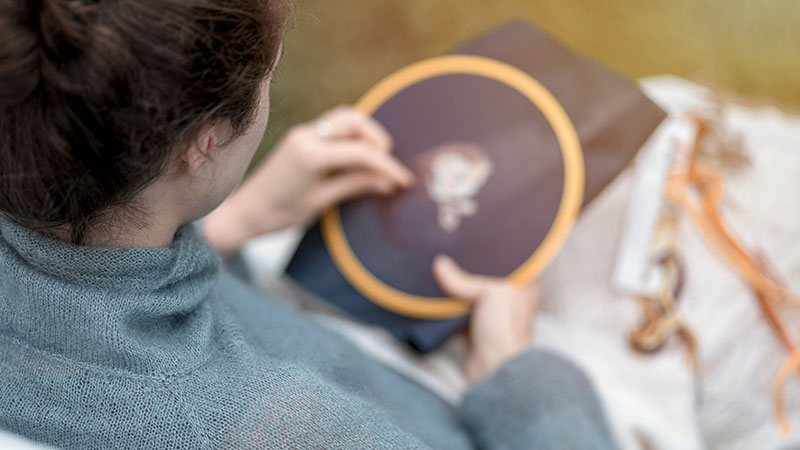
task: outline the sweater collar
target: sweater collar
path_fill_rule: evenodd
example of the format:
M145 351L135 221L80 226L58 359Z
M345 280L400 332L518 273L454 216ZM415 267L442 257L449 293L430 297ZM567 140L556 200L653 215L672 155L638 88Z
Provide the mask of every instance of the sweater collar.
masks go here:
M208 346L215 332L212 308L208 301L215 287L220 269L219 256L201 239L192 225L180 228L169 248L107 248L78 246L48 238L4 219L0 219L0 336L42 352L86 364L142 374L161 376L178 373L208 358Z

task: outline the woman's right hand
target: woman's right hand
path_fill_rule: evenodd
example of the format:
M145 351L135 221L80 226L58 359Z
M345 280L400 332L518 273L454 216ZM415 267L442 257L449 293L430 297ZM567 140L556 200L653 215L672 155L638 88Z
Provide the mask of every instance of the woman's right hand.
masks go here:
M393 145L391 136L376 120L354 107L341 106L324 114L320 120L296 126L276 145L271 154L220 207L206 217L204 222L205 232L209 242L223 257L234 253L249 239L294 225L307 223L327 209L348 199L369 194L386 196L408 187L414 183L414 174L392 155ZM329 136L319 135L319 123L327 124Z
M530 344L534 321L537 314L539 301L539 290L535 283L522 287L515 286L505 279L471 274L463 270L449 257L440 255L435 259L433 269L434 275L442 290L448 295L473 304L468 333L469 345L464 367L466 377L470 383L475 383L489 377L504 363L526 349Z

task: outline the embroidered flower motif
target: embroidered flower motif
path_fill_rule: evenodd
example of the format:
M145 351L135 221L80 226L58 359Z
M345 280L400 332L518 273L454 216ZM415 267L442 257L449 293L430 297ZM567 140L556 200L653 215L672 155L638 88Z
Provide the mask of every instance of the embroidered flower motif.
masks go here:
M434 148L424 155L423 176L427 193L431 200L437 204L438 210L438 224L442 230L448 233L453 233L457 231L463 219L475 215L479 208L475 197L487 181L494 169L494 165L484 150L472 143L464 142L452 142Z

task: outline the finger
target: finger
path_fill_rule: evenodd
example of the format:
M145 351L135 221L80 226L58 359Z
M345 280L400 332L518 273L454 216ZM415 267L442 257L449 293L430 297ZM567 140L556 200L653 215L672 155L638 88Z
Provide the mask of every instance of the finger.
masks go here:
M348 137L363 138L373 143L377 149L386 152L391 152L393 145L393 139L387 130L377 121L362 111L353 107L345 106L337 108L322 117L331 124L334 131L334 137Z
M535 304L537 303L540 295L540 290L539 285L537 280L527 282L523 283L513 283L515 288L518 289L521 294L524 298L528 299Z
M333 177L322 186L319 190L315 201L320 209L325 209L349 199L369 194L388 195L396 191L396 184L392 181L373 173L361 171L345 174Z
M518 295L517 296L522 306L522 310L519 315L522 324L521 331L526 338L531 336L534 328L534 323L537 316L540 302L540 291L537 282L533 281L520 286L516 287Z
M492 278L472 274L465 271L450 257L442 255L438 255L434 260L433 269L434 277L442 290L448 295L460 299L467 301L475 301L479 300L486 295L489 290L496 285L498 281Z
M410 187L414 181L414 174L397 159L389 154L373 151L370 146L355 142L331 142L328 149L320 155L324 170L347 170L359 168L368 168L393 180L401 186Z

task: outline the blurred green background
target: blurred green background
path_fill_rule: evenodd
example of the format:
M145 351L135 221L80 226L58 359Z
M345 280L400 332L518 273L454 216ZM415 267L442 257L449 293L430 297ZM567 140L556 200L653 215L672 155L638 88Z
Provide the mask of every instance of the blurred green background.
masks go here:
M273 83L271 124L257 159L261 158L289 126L309 119L339 103L353 103L372 85L393 71L417 60L446 52L461 41L512 18L524 18L536 24L574 49L632 78L664 73L675 74L713 87L721 91L789 107L800 105L800 0L374 0L295 0L295 16L286 38L286 54Z

